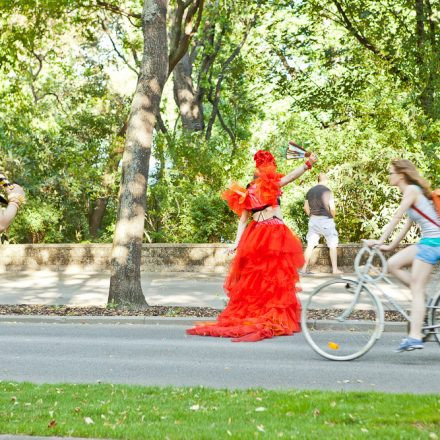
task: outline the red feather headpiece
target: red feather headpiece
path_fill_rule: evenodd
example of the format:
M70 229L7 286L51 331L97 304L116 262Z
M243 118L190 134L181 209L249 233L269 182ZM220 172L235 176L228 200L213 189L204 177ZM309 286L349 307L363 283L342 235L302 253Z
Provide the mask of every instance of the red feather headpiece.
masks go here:
M254 160L257 168L264 167L268 165L271 165L276 166L275 159L272 154L268 151L263 150L259 150L254 156Z

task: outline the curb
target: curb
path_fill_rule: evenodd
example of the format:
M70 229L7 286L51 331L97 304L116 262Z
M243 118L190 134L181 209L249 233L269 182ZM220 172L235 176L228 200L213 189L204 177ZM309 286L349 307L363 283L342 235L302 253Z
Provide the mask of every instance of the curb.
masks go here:
M138 316L62 316L40 315L0 315L0 324L5 323L43 324L96 324L119 325L152 325L185 326L192 326L195 322L212 321L214 317L160 317ZM385 332L407 332L407 322L385 322L384 329Z
M0 324L3 323L48 324L96 324L119 325L172 325L191 326L194 322L214 320L214 317L168 317L134 316L64 316L42 315L0 315Z

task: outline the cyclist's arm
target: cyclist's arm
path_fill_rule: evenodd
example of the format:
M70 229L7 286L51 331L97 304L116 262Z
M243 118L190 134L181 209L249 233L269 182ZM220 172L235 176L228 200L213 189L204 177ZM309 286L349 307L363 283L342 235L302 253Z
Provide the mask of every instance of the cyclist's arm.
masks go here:
M393 250L401 241L406 235L410 229L413 223L412 219L407 219L407 220L404 226L399 233L392 242L388 245L388 249L386 250Z
M416 201L418 197L419 193L416 187L408 186L403 195L402 201L399 207L395 212L391 220L388 224L384 229L382 235L379 240L379 244L383 244L388 238L397 225L408 210Z

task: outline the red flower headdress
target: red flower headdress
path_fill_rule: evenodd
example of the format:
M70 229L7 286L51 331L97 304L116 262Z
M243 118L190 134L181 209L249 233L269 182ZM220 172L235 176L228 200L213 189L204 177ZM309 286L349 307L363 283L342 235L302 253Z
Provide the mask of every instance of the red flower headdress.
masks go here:
M254 160L257 168L265 167L269 165L277 167L276 166L275 159L272 154L268 151L263 150L259 150L254 156Z

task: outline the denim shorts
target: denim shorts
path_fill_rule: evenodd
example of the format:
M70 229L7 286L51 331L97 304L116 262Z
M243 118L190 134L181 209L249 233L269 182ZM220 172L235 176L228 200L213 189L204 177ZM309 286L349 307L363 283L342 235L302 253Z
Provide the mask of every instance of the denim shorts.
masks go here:
M418 243L420 244L417 244L418 251L416 255L416 258L427 263L434 265L440 262L440 246L433 246L422 244Z

